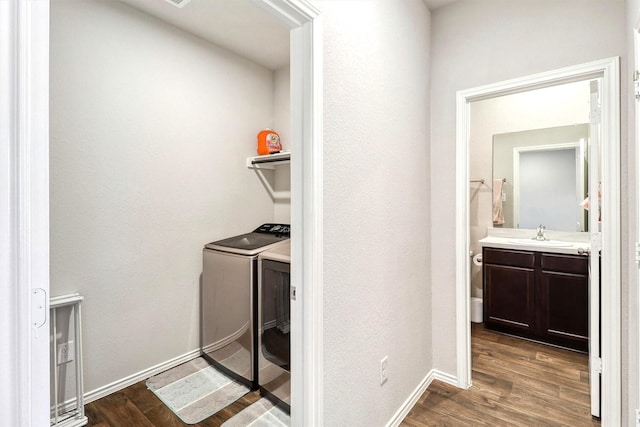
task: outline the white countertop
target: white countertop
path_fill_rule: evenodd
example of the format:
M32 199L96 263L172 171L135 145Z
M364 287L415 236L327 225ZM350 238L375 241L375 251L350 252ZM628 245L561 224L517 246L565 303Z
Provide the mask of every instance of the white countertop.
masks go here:
M286 263L290 263L290 239L284 242L276 247L272 249L263 252L259 255L259 259L267 259Z
M539 242L531 238L536 235L536 230L502 229L495 229L492 228L488 229L488 236L477 242L483 247L491 247L505 249L534 251L551 253L572 254L577 255L579 250L583 250L590 249L589 233L546 232L545 235L551 241Z

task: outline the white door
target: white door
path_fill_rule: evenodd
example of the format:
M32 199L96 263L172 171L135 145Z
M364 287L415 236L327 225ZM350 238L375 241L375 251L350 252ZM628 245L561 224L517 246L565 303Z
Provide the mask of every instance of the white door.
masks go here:
M600 393L601 371L600 326L601 308L600 299L600 253L602 245L600 214L600 198L601 144L600 125L601 121L599 87L601 83L599 79L591 82L591 90L590 107L591 113L589 135L589 196L590 200L589 225L591 246L589 284L589 356L590 378L591 415L600 417L601 401Z

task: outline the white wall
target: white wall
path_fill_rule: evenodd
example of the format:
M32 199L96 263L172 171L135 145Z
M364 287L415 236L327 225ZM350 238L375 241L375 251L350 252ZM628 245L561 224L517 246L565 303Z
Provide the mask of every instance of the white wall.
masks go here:
M203 243L249 231L260 223L273 221L273 204L253 171L246 168L245 158L255 153L257 131L273 125L273 72L261 67L115 1L53 1L51 15L51 287L53 296L78 291L86 297L83 307L85 389L91 391L199 348L199 284Z
M625 6L623 1L539 0L534 2L515 2L511 0L460 1L437 10L432 15L431 83L432 127L431 178L432 188L431 197L433 232L431 241L432 247L433 319L434 367L455 375L456 369L455 325L455 179L456 174L455 153L455 91L599 59L621 55L623 64L622 89L626 90L626 40L624 32ZM625 247L627 243L628 218L623 208L622 234ZM624 251L622 259L626 273L630 253ZM627 186L625 180L622 188L623 200L627 200ZM623 103L623 126L626 126L626 107ZM623 135L623 153L627 152L627 142ZM623 165L623 178L627 172L627 165ZM623 321L623 331L627 332L627 324Z
M283 150L287 151L291 148L290 133L291 126L290 119L290 67L288 65L274 71L274 129L280 134ZM288 199L276 199L274 202L274 221L280 223L290 223L291 207L290 198ZM274 189L277 191L290 191L290 168L287 165L276 167L274 174Z
M429 184L429 48L430 14L421 0L408 0L400 2L327 1L317 3L323 13L324 75L324 292L325 426L368 426L385 424L402 405L431 369L431 333ZM379 360L388 355L389 380L382 387L379 383Z
M638 195L636 167L636 147L635 113L638 106L630 86L629 90L623 91L621 98L622 105L628 105L628 126L622 128L623 135L627 134L627 142L623 156L623 163L627 164L626 173L623 177L627 185L627 191L622 195L623 205L623 211L628 212L626 220L626 233L629 237L623 247L623 253L628 261L628 268L623 274L622 304L621 315L624 325L629 327L623 329L622 340L623 406L623 425L632 425L635 418L635 410L640 408L640 382L639 311L638 268L633 262L634 245L638 238ZM626 25L627 47L627 62L626 75L631 76L635 68L634 59L634 51L633 30L640 22L640 0L627 0L627 21Z
M290 113L291 97L290 82L290 66L287 65L274 71L273 76L274 93L273 97L274 111L274 128L281 137L281 142L285 151L290 150L291 144L290 138L291 132Z

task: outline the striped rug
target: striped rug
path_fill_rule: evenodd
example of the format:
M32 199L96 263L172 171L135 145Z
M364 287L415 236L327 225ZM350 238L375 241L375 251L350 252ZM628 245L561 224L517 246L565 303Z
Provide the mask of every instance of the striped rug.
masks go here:
M217 370L204 359L200 357L150 378L146 383L147 387L184 422L188 424L195 424L212 415L242 397L250 391L248 387L236 381Z
M222 424L222 427L286 427L290 426L290 416L266 398L262 398L246 408Z

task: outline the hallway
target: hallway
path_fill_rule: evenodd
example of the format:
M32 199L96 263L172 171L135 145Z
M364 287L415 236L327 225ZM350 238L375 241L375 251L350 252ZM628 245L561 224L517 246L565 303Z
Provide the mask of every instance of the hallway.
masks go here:
M434 381L402 422L402 427L445 426L600 426L600 421L591 417L590 412L588 359L587 355L559 349L488 331L480 324L473 324L472 331L473 367L473 386L465 391L439 381Z

